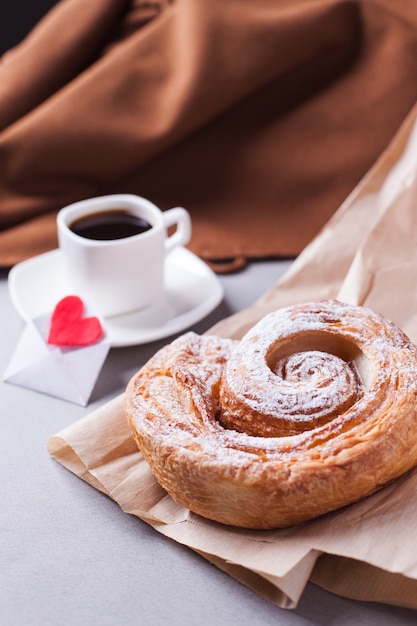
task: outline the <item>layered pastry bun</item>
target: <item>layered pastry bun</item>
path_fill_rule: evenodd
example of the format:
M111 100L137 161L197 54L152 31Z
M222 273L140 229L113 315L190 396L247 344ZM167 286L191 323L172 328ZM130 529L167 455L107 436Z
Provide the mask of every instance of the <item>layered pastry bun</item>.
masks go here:
M296 524L348 505L373 493L417 465L417 350L405 334L390 321L369 309L330 300L298 304L269 313L239 341L188 332L160 350L129 382L125 396L125 409L132 432L139 448L159 483L176 502L197 514L218 522L243 528L270 529Z

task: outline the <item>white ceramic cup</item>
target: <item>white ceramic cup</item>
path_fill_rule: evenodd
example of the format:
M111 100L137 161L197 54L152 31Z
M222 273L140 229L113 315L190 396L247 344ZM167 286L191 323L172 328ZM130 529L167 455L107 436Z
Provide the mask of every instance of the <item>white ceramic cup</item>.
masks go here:
M93 304L102 316L109 317L128 313L155 305L163 297L165 257L174 247L187 244L191 236L191 218L184 208L178 207L163 211L147 199L132 194L115 194L80 201L67 206L60 210L57 217L57 226L59 246L64 256L68 279L73 292ZM117 239L101 240L93 239L77 234L71 230L71 225L82 217L98 213L111 212L117 210L122 210L139 215L150 224L151 228L142 233ZM173 235L168 235L168 227L177 226Z

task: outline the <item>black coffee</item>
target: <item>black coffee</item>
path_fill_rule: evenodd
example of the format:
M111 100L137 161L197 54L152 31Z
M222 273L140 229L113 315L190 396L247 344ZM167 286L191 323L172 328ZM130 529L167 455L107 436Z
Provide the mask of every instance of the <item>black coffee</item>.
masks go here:
M119 239L133 236L145 232L151 228L151 224L139 215L124 209L115 209L110 211L104 211L90 214L77 219L70 226L70 230L78 235L89 239L98 240L108 240Z

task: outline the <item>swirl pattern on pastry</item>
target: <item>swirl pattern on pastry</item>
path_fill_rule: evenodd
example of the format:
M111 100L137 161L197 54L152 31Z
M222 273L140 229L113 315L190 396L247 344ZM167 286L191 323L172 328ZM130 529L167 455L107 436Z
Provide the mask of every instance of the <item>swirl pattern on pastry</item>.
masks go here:
M417 465L417 349L402 331L391 322L371 310L331 300L301 304L279 310L266 316L239 341L187 333L159 351L130 381L125 395L125 409L135 440L161 486L181 505L209 519L235 526L262 529L283 527L308 520L366 497Z

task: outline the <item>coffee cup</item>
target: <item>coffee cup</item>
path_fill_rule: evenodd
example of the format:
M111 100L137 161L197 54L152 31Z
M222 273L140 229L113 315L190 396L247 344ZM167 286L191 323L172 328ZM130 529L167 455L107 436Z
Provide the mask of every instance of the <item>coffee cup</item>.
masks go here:
M103 317L122 315L156 305L163 298L165 258L175 247L187 244L191 236L191 220L189 214L184 208L178 207L163 211L147 199L131 194L113 194L75 202L61 209L57 217L58 242L64 258L68 281L73 292L91 303ZM176 227L171 235L167 229Z

